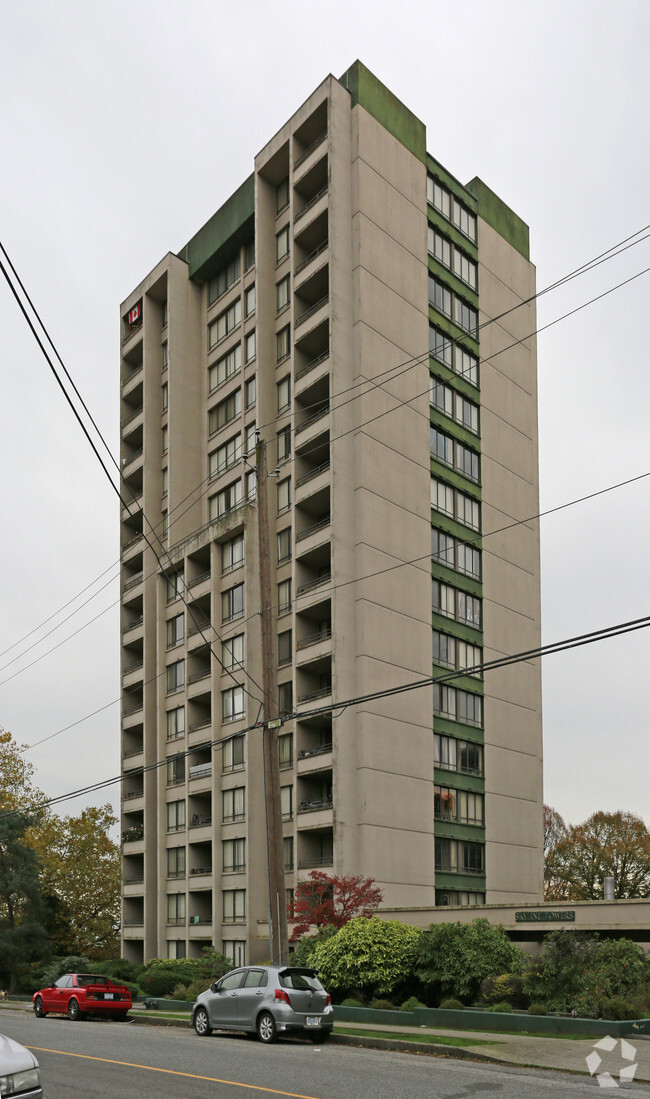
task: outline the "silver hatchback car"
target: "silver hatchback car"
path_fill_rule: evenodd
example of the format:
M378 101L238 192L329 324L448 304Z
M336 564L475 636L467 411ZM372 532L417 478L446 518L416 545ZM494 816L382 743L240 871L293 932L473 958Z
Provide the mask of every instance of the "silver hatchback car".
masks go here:
M305 1033L314 1043L321 1044L327 1041L333 1028L333 1010L330 997L318 979L317 971L309 968L261 966L242 967L231 971L198 996L192 1011L192 1023L197 1034L202 1037L210 1035L213 1030L242 1030L258 1036L259 1040L267 1044L276 1041L278 1036L290 1032Z

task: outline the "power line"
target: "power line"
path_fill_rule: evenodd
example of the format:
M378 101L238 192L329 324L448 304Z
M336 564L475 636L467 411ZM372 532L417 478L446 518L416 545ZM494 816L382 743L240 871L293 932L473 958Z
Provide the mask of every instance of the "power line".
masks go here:
M372 702L473 675L481 678L487 672L530 661L572 649L607 640L650 627L650 615L616 624L516 653L504 656L466 668L457 668L445 673L425 677L402 684L306 710L292 712L283 716L282 724L344 710L368 702ZM43 801L32 807L32 812L120 783L124 778L124 773ZM258 720L252 724L202 745L217 750L226 742L253 730L264 728L267 722ZM129 774L134 777L167 765L168 757L135 769ZM25 810L10 810L0 814L1 819ZM177 755L187 756L196 749L192 747Z

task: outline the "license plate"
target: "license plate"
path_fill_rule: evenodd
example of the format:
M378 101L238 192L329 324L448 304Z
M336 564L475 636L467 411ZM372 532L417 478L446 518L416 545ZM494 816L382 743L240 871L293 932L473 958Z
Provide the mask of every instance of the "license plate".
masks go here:
M107 1000L112 1000L114 997L115 996L111 993L105 993L105 994L104 998Z
M306 1021L306 1025L309 1027L318 1027L320 1024L320 1017L316 1016L307 1016Z

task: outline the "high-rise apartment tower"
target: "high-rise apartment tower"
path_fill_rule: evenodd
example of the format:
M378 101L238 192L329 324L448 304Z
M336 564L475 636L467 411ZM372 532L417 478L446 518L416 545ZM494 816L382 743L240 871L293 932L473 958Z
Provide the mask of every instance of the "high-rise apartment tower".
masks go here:
M121 307L121 461L130 506L121 514L122 596L123 939L126 957L195 956L209 943L237 962L268 958L267 853L261 730L251 728L260 716L262 666L256 493L267 492L279 708L286 717L279 738L287 899L312 868L375 878L389 908L538 900L542 890L542 746L540 662L481 672L482 661L536 648L540 635L538 480L534 270L529 260L528 227L478 178L463 186L426 151L426 127L358 61L340 80L330 75L256 156L253 173L178 254L168 253ZM266 444L269 477L255 485L255 432ZM386 698L366 696L433 676L438 682Z

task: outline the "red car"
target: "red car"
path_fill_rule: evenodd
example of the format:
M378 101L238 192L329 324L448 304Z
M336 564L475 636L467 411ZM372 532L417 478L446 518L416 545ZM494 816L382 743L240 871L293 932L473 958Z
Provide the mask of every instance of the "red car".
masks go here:
M124 1020L132 1006L131 992L126 986L113 983L107 976L87 974L65 974L57 980L53 986L40 990L33 995L33 1009L36 1017L43 1017L49 1013L66 1014L74 1021L83 1019L90 1014L107 1015L120 1020Z

